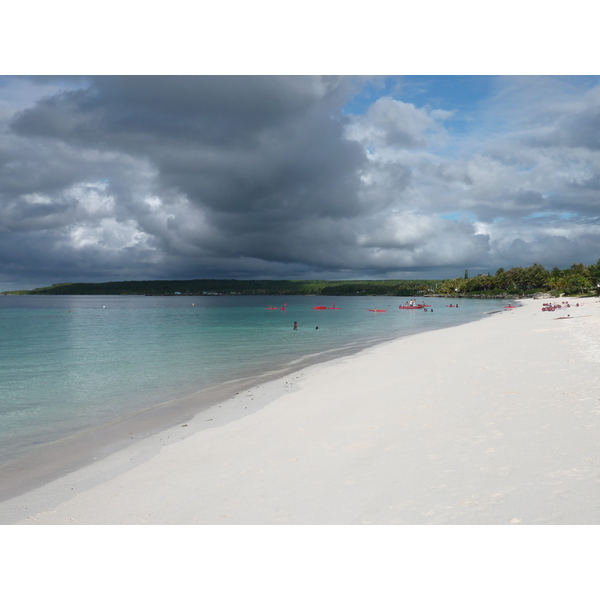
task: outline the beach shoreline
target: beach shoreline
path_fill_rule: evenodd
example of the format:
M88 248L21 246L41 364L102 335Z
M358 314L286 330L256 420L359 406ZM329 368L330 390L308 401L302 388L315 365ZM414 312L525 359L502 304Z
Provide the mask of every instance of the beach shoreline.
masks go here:
M415 334L411 329L400 332L390 332L384 337L369 338L356 342L318 351L254 373L240 375L236 378L196 389L189 385L184 390L171 390L167 398L161 402L123 414L111 420L78 428L67 434L45 441L37 441L15 453L11 458L2 457L0 461L0 502L25 493L104 458L117 451L171 427L181 424L214 405L222 403L251 387L272 381L308 366L356 354L367 348ZM454 327L454 323L439 325L439 328ZM248 411L257 410L260 406L250 405Z
M12 311L3 312L4 323L10 323L3 359L7 369L2 387L0 442L0 502L99 458L131 442L190 418L197 412L256 381L266 381L310 364L350 354L385 341L410 334L421 328L448 326L445 322L477 318L489 305L476 301L462 311L446 310L431 316L388 312L382 319L360 310L372 302L392 303L390 298L351 299L342 310L323 315L309 309L315 300L290 299L289 312L265 312L262 298L211 300L194 307L194 303L114 297L33 297L34 303L16 298L8 308L16 309L15 319L8 318ZM292 333L292 320L301 319L299 334ZM58 353L50 350L59 339Z
M600 305L596 299L572 300L573 308L551 313L541 312L542 300L525 300L519 309L497 313L470 323L402 337L332 360L296 368L277 378L245 386L223 403L212 405L185 422L146 437L52 481L0 503L0 523L165 523L302 524L405 523L510 524L533 523L599 523L600 511L594 500L599 481L600 445L592 436L600 417L600 400L595 397L595 368L600 357L592 334L600 329Z
M214 406L233 400L248 389L274 381L308 366L355 354L367 348L390 341L386 340L327 350L299 359L273 370L224 382L183 395L177 394L171 399L145 409L136 411L97 426L77 431L70 435L46 442L13 459L0 463L0 503L45 485L69 473L85 467L133 444L190 420ZM260 409L260 403L248 406L248 413Z

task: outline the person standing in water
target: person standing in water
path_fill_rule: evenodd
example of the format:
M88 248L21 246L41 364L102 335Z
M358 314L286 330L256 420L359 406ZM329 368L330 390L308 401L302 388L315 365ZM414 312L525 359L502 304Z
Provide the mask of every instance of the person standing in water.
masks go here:
M298 329L298 325L296 321L295 320L293 327L294 330L297 330Z

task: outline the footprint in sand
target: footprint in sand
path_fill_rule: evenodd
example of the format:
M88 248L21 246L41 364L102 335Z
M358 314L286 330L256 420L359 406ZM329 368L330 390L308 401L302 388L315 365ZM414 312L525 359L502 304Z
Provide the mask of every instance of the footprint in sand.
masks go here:
M463 507L464 506L478 506L479 504L477 501L473 500L466 500L461 503Z

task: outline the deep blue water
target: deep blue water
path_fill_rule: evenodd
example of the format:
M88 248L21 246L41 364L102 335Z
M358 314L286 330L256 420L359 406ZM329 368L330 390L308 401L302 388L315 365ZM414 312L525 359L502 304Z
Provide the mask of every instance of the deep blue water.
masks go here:
M309 356L318 361L321 353L334 349L351 349L401 336L474 320L503 307L503 300L458 300L459 308L446 308L446 299L429 299L433 312L397 310L406 298L374 297L243 296L161 297L115 296L0 296L0 461L28 448L148 407L223 382L272 370ZM342 310L312 310L313 305L333 306L334 301ZM269 304L280 308L285 301L287 310L266 310ZM369 312L371 308L387 310L381 313ZM298 331L293 330L294 321L299 323Z

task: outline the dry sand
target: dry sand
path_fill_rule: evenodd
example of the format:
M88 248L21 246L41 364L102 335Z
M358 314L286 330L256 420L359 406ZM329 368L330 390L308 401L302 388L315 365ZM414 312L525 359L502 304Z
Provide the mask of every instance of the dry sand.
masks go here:
M600 304L597 299L586 299L558 312L541 312L542 300L525 300L519 309L494 314L478 322L407 337L365 350L356 355L309 367L276 381L253 388L197 415L194 419L153 436L31 492L0 504L0 523L59 524L600 524Z

